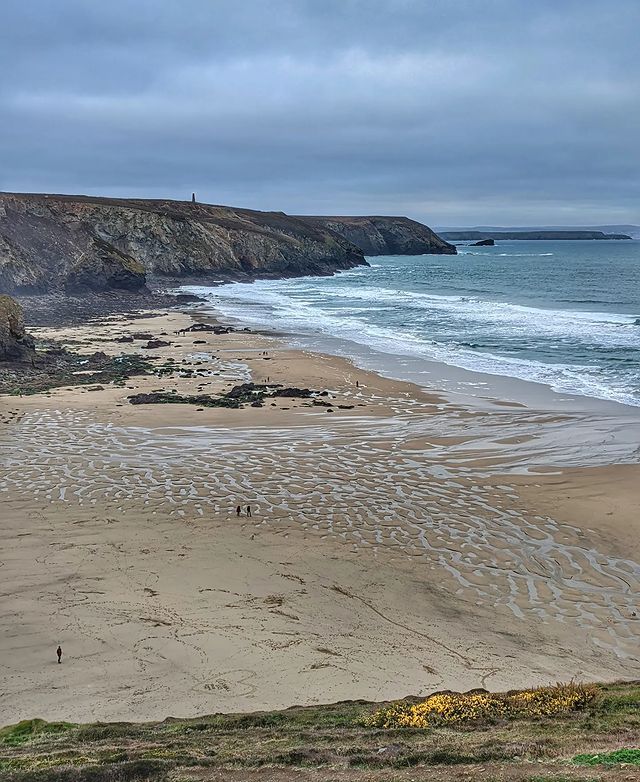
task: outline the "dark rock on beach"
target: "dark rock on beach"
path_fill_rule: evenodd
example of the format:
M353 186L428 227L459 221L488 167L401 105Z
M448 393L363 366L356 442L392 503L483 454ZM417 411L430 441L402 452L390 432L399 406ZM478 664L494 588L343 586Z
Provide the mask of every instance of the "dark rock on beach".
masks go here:
M249 401L257 395L266 394L269 390L269 386L263 384L246 383L235 386L223 396L229 399L235 399L243 401Z
M20 305L8 295L0 295L0 361L21 361L30 360L35 356L34 340L25 330L24 314Z
M183 334L197 332L209 332L218 335L233 333L236 330L231 326L225 326L213 324L202 323L198 322L187 328L185 328L175 332L177 334Z
M189 294L181 293L176 295L176 303L179 305L193 303L205 302L208 300L202 297L193 294Z
M198 405L205 407L239 408L246 404L255 407L262 407L265 399L270 398L297 398L306 399L315 396L318 392L308 389L303 389L292 387L285 388L261 384L245 383L236 386L226 393L216 397L204 394L198 395L182 395L171 392L162 392L140 393L128 397L128 401L133 405L148 404L183 404Z
M77 353L55 344L38 346L38 350L29 356L29 361L1 363L0 368L0 394L26 395L45 392L53 388L64 386L91 386L95 390L98 385L109 383L122 384L128 377L153 374L154 368L147 358L132 354L125 354L118 356L110 356L99 350L91 354Z
M143 349L154 349L166 347L170 346L173 343L157 339L152 339L147 342L147 344L142 346Z
M285 388L277 389L270 393L270 396L286 398L311 398L317 393L309 389L303 389L295 387L287 387Z

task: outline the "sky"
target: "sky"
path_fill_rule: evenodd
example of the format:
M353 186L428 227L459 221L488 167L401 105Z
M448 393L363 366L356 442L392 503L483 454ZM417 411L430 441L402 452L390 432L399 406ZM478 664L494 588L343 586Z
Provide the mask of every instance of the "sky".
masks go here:
M193 190L201 201L302 214L403 214L436 226L640 223L640 0L232 0L2 0L0 27L0 190L189 199Z

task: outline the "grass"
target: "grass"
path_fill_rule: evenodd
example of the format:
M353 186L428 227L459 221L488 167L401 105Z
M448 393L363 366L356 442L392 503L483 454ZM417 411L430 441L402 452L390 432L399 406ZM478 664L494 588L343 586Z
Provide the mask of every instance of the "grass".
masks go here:
M608 753L592 754L581 754L577 755L573 758L573 762L584 765L602 765L627 764L640 766L640 749L629 749L623 748Z
M91 766L83 769L73 768L61 768L41 769L11 774L1 779L11 782L15 780L22 782L152 782L162 782L167 779L168 769L162 763L151 761L139 760L137 761L111 764L107 766Z
M577 712L565 709L555 713L485 715L459 723L421 727L379 726L362 719L398 704L376 704L359 701L247 714L218 714L187 720L170 718L160 723L99 723L80 725L29 720L0 729L0 778L5 782L112 782L131 780L182 780L272 780L276 782L323 780L338 782L401 782L424 779L446 782L478 779L508 782L589 782L597 780L627 779L629 770L640 763L640 750L632 748L640 735L640 682L603 685ZM408 705L423 703L424 699L407 699Z
M49 722L39 719L33 719L29 720L24 720L16 724L2 728L0 728L0 744L4 744L14 746L21 744L41 734L57 734L76 727L74 723L58 722Z

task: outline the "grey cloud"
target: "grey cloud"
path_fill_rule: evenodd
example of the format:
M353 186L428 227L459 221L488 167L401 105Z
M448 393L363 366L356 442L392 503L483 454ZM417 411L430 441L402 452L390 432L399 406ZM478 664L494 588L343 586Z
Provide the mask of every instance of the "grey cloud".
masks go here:
M195 188L202 200L298 212L403 213L432 223L637 222L640 190L640 65L635 38L640 21L638 0L536 0L288 0L229 2L225 0L113 0L107 4L70 0L4 0L0 32L0 189L185 197Z

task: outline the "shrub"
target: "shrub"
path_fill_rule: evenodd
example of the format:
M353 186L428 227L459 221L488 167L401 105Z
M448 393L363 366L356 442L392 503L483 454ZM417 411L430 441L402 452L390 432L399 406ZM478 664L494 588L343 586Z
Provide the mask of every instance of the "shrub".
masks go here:
M360 723L370 727L393 728L401 727L424 728L459 724L474 721L529 717L539 717L579 710L592 702L598 691L595 686L570 683L506 693L491 693L483 691L474 691L467 693L439 693L430 696L425 700L416 704L401 702L379 710L362 718Z

